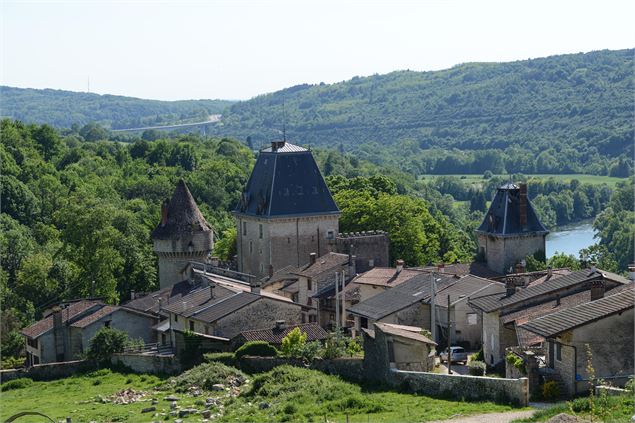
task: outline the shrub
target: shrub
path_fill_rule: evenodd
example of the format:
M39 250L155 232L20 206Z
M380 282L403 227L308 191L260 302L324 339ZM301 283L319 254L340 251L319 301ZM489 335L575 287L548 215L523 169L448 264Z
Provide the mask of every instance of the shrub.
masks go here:
M236 350L234 354L235 359L238 360L245 355L265 357L274 357L278 354L278 350L272 345L265 341L249 341Z
M468 367L468 371L469 375L478 376L483 376L485 373L486 368L486 364L482 361L481 361L474 360L469 362Z
M354 355L359 355L363 350L362 346L354 339L351 339L348 343L348 345L346 351L351 357L356 356Z
M289 357L301 357L308 336L307 333L303 333L298 327L296 327L292 330L283 338L281 346L281 351L282 355Z
M301 358L311 363L315 358L319 356L322 347L319 341L313 341L305 344L302 349L301 354Z
M482 349L477 352L473 354L471 354L469 358L471 362L472 361L480 361L484 362L484 354Z
M243 384L246 378L242 372L235 368L227 366L219 362L215 362L205 363L194 367L178 376L167 381L163 388L169 389L173 389L178 392L187 392L190 387L195 386L207 390L211 390L214 384L228 384L234 386L239 386Z
M235 357L234 353L226 352L222 352L220 353L208 353L203 355L204 362L219 362L228 366L233 366L235 363Z
M12 369L22 367L24 367L25 361L26 359L23 357L14 357L8 356L10 357L3 358L1 362L0 367L2 369Z
M112 354L123 351L128 341L128 336L125 332L107 327L104 327L99 330L91 340L88 353L88 357L102 364L109 363Z
M519 356L511 352L509 352L506 356L506 361L509 365L513 366L517 369L524 374L526 373L526 368L524 360Z
M32 385L33 381L32 379L26 378L19 378L3 383L1 386L0 391L6 391L25 388L31 385Z
M553 401L560 397L560 388L556 381L546 381L542 386L542 396L545 401Z
M325 359L331 359L341 357L346 354L347 346L345 337L338 333L331 333L325 343L324 349L321 356Z

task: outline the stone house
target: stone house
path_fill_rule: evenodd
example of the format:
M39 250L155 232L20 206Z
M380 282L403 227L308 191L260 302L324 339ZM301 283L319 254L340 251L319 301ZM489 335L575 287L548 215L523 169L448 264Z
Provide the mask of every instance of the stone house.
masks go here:
M177 185L171 199L163 202L161 210L161 220L151 234L154 245L154 250L159 258L159 279L161 288L166 288L183 280L182 273L190 261L205 262L213 248L213 229L204 218L184 181L180 180Z
M91 340L100 328L109 327L126 332L130 338L141 339L146 343L156 343L156 337L150 328L159 320L156 316L126 307L106 305L98 301L82 300L58 307L49 315L43 319L23 329L21 333L25 337L26 345L27 365L31 365L73 360L88 351Z
M482 223L476 230L480 258L486 262L488 268L499 273L513 273L516 265L522 262L527 256L536 255L544 257L545 251L546 236L549 232L540 221L527 195L527 185L523 183L516 185L510 182L498 188L484 219Z
M329 244L338 234L338 221L340 213L328 189L310 150L284 141L271 142L271 147L261 150L251 175L241 196L240 202L234 212L237 228L238 271L254 275L257 280L289 265L299 267L308 262L310 253L315 252L319 257L331 250Z
M579 296L566 299L565 298L582 292L591 290L593 285L600 286L594 295L601 296L605 292L629 282L621 276L602 271L586 269L559 276L555 275L544 278L538 283L530 283L527 287L518 289L517 283L512 276L507 279L504 293L500 294L486 295L470 298L467 303L482 317L483 325L483 349L485 360L489 365L495 365L503 361L506 348L529 343L529 346L536 343L530 339L525 339L525 334L522 330L518 333L516 320L520 324L526 322L530 317L551 312L550 307L556 305L561 308L570 304L578 304L585 296ZM595 299L593 292L589 292L586 298Z
M395 268L383 267L376 267L358 275L351 281L352 285L358 288L359 301L361 302L402 283L417 275L421 274L422 270L404 268L404 264L403 260L397 260L395 264Z
M278 347L282 344L282 340L293 330L297 328L303 333L307 335L307 342L319 341L322 342L328 338L329 334L321 327L315 323L307 323L291 325L287 325L285 321L280 320L275 323L275 326L266 329L262 329L242 331L231 340L232 350L235 350L245 343L252 341L263 341Z
M380 369L393 368L404 370L425 372L433 370L435 361L434 357L436 343L421 333L423 328L383 323L374 323L372 329L363 329L363 336L365 363L369 369L375 368Z
M520 327L547 340L547 367L559 374L566 394L572 396L588 391L590 384L600 379L613 385L622 386L635 373L634 364L634 323L635 285L631 283L611 290L604 297L551 313L524 324ZM590 380L588 371L589 357L595 373L595 381Z

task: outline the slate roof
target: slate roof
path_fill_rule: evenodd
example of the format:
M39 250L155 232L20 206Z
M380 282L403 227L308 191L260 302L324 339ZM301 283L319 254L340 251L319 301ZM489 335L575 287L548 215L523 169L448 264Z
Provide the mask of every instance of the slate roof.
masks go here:
M627 289L618 289L616 293L610 294L600 299L582 304L553 313L531 321L520 327L546 338L551 337L568 330L594 322L601 319L633 308L635 303L635 285L631 283Z
M432 345L437 345L436 343L421 333L422 328L406 327L400 325L396 325L384 323L374 323L374 325L376 328L387 334L398 336ZM418 329L418 331L412 330L414 329ZM411 329L404 329L409 328Z
M129 301L124 304L127 307L145 312L159 313L159 299L163 300L164 307L170 303L178 301L184 296L194 291L200 290L202 287L201 283L193 284L188 281L182 281L171 286L148 294L144 296Z
M544 282L521 289L511 296L499 295L488 295L468 300L471 305L485 312L491 312L513 304L527 300L534 297L558 291L602 277L621 283L628 282L625 278L620 277L616 279L607 275L601 271L591 273L589 269L583 269L566 275L553 278Z
M78 328L84 328L104 317L110 314L119 309L119 307L115 306L106 305L100 309L75 322L70 326Z
M531 234L546 234L549 232L540 221L531 204L527 196L526 214L527 213L525 226L520 224L520 189L516 184L508 183L498 188L487 213L482 223L476 231L481 233L498 235L503 236L508 235Z
M103 306L103 303L95 301L79 301L69 305L62 310L62 323L65 323L70 320L71 321L85 313L89 312L91 308L95 307L95 308ZM29 338L34 339L44 334L53 328L53 315L49 315L49 316L23 329L21 333Z
M167 221L164 225L162 220L153 231L152 236L153 239L177 239L185 236L189 236L197 232L211 233L212 229L201 213L185 182L181 179L178 183L172 197L167 205Z
M477 262L472 262L468 263L460 263L444 264L443 272L439 272L438 266L429 266L413 269L421 270L425 272L432 273L450 274L460 276L471 274L475 276L486 278L498 278L504 276L504 275L489 269L485 264Z
M211 302L213 302L231 295L235 295L235 292L227 289L218 289L218 287L214 287L214 296L212 299L210 288L209 286L205 287L202 287L183 296L178 299L171 299L169 304L164 304L162 309L168 312L185 315L188 311Z
M482 278L472 275L467 275L453 281L453 282L438 290L435 302L437 306L447 307L448 303L447 298L450 294L450 301L453 302L457 301L462 296L468 298L472 295L478 295L479 291L487 289L495 290L499 293L505 292L505 286L503 283L494 281L489 279Z
M338 268L348 263L348 254L343 254L330 252L317 258L314 264L309 263L294 270L290 270L289 273L310 278L314 277L333 269Z
M264 297L251 293L245 292L241 292L230 296L222 298L219 300L194 310L189 311L186 315L186 317L194 318L205 323L211 323L216 321L223 317L263 298Z
M390 287L396 286L421 273L422 273L422 270L410 269L403 269L401 272L397 273L396 268L375 267L355 277L352 282L357 284Z
M284 337L295 328L299 328L302 332L307 334L307 341L320 341L328 338L329 334L321 327L315 323L304 323L306 324L292 325L288 325L283 329L279 329L275 327L270 329L252 330L244 331L238 334L235 338L242 338L246 341L265 341L275 345L281 344Z
M429 300L432 292L432 274L420 274L397 286L387 290L353 306L349 310L350 313L374 320L378 320L386 316L419 302L424 302ZM442 275L438 275L441 280L437 284L437 291L442 289L456 280L454 276Z
M277 217L307 215L340 214L339 210L330 193L315 161L310 151L286 142L285 145L272 152L270 148L261 151L240 200L235 210L235 214L242 215L269 217Z

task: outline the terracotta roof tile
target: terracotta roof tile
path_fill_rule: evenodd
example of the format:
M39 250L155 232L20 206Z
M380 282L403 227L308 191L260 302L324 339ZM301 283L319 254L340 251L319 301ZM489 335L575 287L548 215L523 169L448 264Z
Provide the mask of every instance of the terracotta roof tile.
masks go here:
M95 322L121 308L120 307L107 305L100 309L73 323L71 327L84 328Z
M287 326L283 329L279 329L275 327L270 329L252 330L244 331L237 335L237 338L241 337L248 341L265 341L275 345L281 344L283 338L296 327L300 329L302 332L307 334L307 341L325 340L330 335L321 327L315 323L305 323L307 324L291 325Z
M398 285L423 272L423 270L411 269L404 269L398 273L395 268L376 267L368 271L357 276L352 282L358 284L380 286L390 287Z

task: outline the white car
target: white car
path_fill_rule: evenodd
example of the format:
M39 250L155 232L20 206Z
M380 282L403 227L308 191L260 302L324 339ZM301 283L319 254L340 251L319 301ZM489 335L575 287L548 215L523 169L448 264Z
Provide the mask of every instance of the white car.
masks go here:
M451 346L451 355L452 363L458 362L462 362L463 364L467 364L468 357L467 353L463 347L457 346ZM448 352L447 347L440 355L441 362L448 362Z

